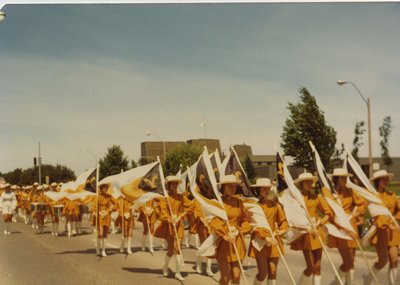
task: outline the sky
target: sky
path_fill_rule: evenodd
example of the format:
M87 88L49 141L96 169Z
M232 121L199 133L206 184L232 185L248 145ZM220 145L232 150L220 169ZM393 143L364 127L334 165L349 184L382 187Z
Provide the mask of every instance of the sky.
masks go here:
M151 131L164 141L183 141L204 137L204 128L200 124L206 120L206 138L220 139L222 149L226 150L230 145L246 143L252 146L253 154L273 154L281 142L280 138L285 121L289 114L288 102L299 103L299 87L306 87L315 98L328 124L337 131L337 148L342 143L351 150L356 121L367 120L367 106L351 84L338 86L335 81L340 79L354 82L365 97L371 98L373 156L380 156L379 128L385 116L391 116L394 128L389 139L389 152L392 157L400 156L400 79L400 39L397 34L400 24L400 5L396 3L248 3L238 4L209 4L22 5L8 4L1 9L7 14L6 20L0 23L0 172L31 167L40 142L43 163L67 165L78 174L95 164L94 156L103 157L110 146L118 144L128 157L137 161L140 156L140 143L144 141L158 141L158 137L145 135ZM367 135L359 155L367 156Z

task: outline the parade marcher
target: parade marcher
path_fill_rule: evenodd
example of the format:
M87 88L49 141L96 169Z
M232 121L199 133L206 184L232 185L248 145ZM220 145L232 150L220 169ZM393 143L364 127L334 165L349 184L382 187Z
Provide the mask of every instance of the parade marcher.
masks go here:
M305 233L291 243L291 249L296 250L302 250L306 263L306 268L298 281L298 285L308 284L313 279L314 285L321 285L321 269L322 249L322 245L318 236L322 237L324 234L322 227L328 220L333 218L333 212L330 208L326 200L320 195L316 193L313 193L313 184L319 179L315 176L307 172L299 175L297 179L293 181L302 193L308 213L314 225L311 229L307 229L307 233ZM320 218L319 213L320 213L324 216Z
M11 191L11 185L7 182L4 186L4 190L0 197L0 210L2 213L5 226L4 234L11 234L10 228L12 220L12 217L17 205L17 200L14 192Z
M163 266L163 272L164 276L168 276L168 268L169 262L172 256L175 255L175 261L176 269L175 278L183 282L184 279L181 274L182 258L181 246L184 234L184 229L183 218L188 212L193 211L193 203L184 196L177 193L178 184L183 183L181 179L175 176L167 176L165 182L168 193L168 197L159 200L158 207L161 223L155 231L154 236L160 238L167 240L168 247Z
M32 213L30 203L32 202L30 201L31 197L32 186L29 185L25 187L25 190L21 198L22 206L22 210L24 217L24 221L27 225L31 223L32 223Z
M255 228L253 231L249 248L249 256L256 259L258 269L258 273L254 281L254 285L261 285L268 275L267 285L276 285L276 280L277 268L280 255L277 248L278 246L283 254L283 244L280 236L287 232L288 228L287 220L281 205L272 199L270 193L272 186L270 179L266 178L261 178L256 180L256 185L251 185L255 190L259 199L259 203L268 221L272 232L276 236L271 236L271 232L264 228ZM253 244L253 240L255 243L257 239L267 243L259 251Z
M105 248L108 231L111 223L111 216L110 214L113 210L117 204L117 201L112 197L112 193L110 188L108 184L99 184L99 194L96 202L94 207L95 209L95 217L94 222L97 227L96 252L99 256L101 247L101 254L104 258L107 256Z
M33 215L34 215L34 219L36 220L36 225L39 232L39 233L43 233L44 229L44 222L47 211L47 199L43 191L44 191L43 186L38 185L40 186L37 186L36 190L32 196L32 200L31 205L34 205L35 207Z
M370 241L376 248L378 260L372 268L373 272L376 274L389 262L389 267L388 271L389 283L391 285L397 284L398 274L397 268L398 264L398 256L400 241L400 228L388 215L378 215L375 219L374 223L377 229L375 234L371 237ZM388 191L388 185L389 181L394 175L384 170L380 170L375 172L370 180L372 181L381 199L390 212L397 220L400 219L400 203L395 193ZM365 284L371 284L372 280L372 275L371 273L365 276Z
M67 201L66 198L61 199L56 201L54 201L49 198L48 197L47 202L49 206L49 210L52 224L52 235L57 237L59 233L59 224L60 216L62 215L62 211L64 207L64 205ZM53 182L50 187L50 191L53 192L58 192L57 189L57 183Z
M142 223L143 225L143 233L141 241L141 245L142 251L144 251L146 246L146 244L147 238L149 243L148 248L150 253L154 253L153 245L154 227L155 224L157 220L157 212L156 210L157 206L157 202L155 199L151 199L141 206L138 209L139 214L138 221Z
M335 168L332 175L332 179L337 197L346 214L350 217L350 221L354 229L354 233L343 228L341 230L345 231L347 235L353 238L352 240L346 240L330 235L328 237L327 246L333 248L337 248L342 258L342 264L339 268L339 276L346 285L354 285L354 267L355 253L357 246L356 238L358 240L357 227L356 223L359 217L362 217L365 213L367 206L367 201L365 200L354 191L346 186L347 178L353 176L348 173L346 169L340 168Z
M187 234L185 230L185 233L183 243L188 249L190 247L190 243L194 238L194 246L197 250L199 247L199 238L197 232L195 217L194 213L188 213L185 217L184 221L185 227L187 224ZM185 195L188 199L193 201L193 196L191 200L190 198L190 191L186 191L181 195Z
M36 215L37 214L36 211L37 204L31 204L33 203L37 203L33 201L35 195L37 195L37 188L39 187L39 183L38 182L34 182L31 190L29 193L29 203L31 215L32 224L32 228L37 229L38 229L38 227Z
M80 203L79 199L73 199L67 198L65 201L63 210L62 211L63 216L65 216L66 221L67 233L68 237L70 237L77 234L76 226L78 221L79 221L80 209L79 210Z
M218 237L216 241L216 258L221 275L219 283L224 285L232 281L232 284L240 284L241 265L238 263L243 261L246 253L246 249L244 235L249 234L251 230L248 214L239 196L235 195L239 186L239 183L234 175L227 175L220 178L220 191L222 195L222 199L227 215L230 229L228 227L227 222L217 217L213 218L210 222L210 229L212 233L216 233Z
M115 223L117 227L120 227L122 232L121 237L121 243L120 250L122 254L125 249L126 244L127 252L128 254L132 254L131 245L133 233L133 229L135 225L135 222L131 207L133 206L133 203L129 201L122 196L117 200L118 206L117 204L118 212L118 217Z

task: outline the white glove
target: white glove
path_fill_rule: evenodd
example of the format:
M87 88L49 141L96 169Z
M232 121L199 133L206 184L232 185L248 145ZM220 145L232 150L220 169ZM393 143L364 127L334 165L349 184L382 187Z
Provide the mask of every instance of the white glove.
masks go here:
M239 230L235 227L231 227L229 228L230 230L229 234L228 234L230 238L235 239L239 233Z
M173 215L171 221L173 224L177 224L180 220L181 219L179 215L178 216L174 214Z
M103 210L99 212L100 216L105 217L107 215L107 211L105 210Z
M146 216L150 216L153 212L155 210L151 207L146 206L144 210L145 211L143 211Z
M124 215L125 219L129 219L130 215L130 213L129 212L125 212Z

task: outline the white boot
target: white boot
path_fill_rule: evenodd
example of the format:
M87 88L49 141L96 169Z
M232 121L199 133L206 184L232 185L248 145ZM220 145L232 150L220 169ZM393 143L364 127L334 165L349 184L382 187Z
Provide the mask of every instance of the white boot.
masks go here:
M200 275L202 272L202 257L200 256L198 256L196 262L196 270Z
M199 237L198 234L196 234L194 235L195 239L195 248L198 249L199 249L200 245Z
M346 274L346 285L353 285L354 283L354 269L350 269Z
M276 285L276 279L268 279L267 281L267 285Z
M130 256L132 254L131 245L131 237L128 237L127 246L127 251Z
M303 272L298 282L297 281L297 285L308 285L310 284L313 277L312 275L308 276L306 276Z
M153 244L153 235L149 233L149 249L150 253L154 254L152 253L154 253Z
M59 223L54 223L54 233L57 238L58 235Z
M142 251L145 251L146 242L147 238L147 235L143 235L141 241L141 247Z
M10 230L11 224L12 223L8 222L6 224L6 230L8 235L11 234Z
M72 222L72 235L76 235L77 234L76 227L77 222L73 221L75 222Z
M162 245L163 249L166 249L167 247L167 241L164 239L162 239Z
M124 253L125 241L124 237L123 239L122 237L120 247L120 252L123 253Z
M115 226L115 222L113 221L111 221L111 234L114 234L112 235L116 234Z
M335 279L329 284L332 285L336 285L345 284L345 279L347 275L347 272L342 271L339 267L338 272L338 274L342 283L341 284L335 275Z
M182 260L180 255L175 255L175 260L176 268L175 279L180 280L178 281L182 281L186 280L181 276L180 272L181 270L181 262Z
M257 276L254 278L253 285L260 285L264 282L263 281L259 281L257 278Z
M67 222L66 226L67 225L68 238L69 237L71 237L71 222Z
M211 267L212 263L212 259L208 258L206 258L206 271L207 275L211 277L212 276L215 274L213 273Z
M314 275L313 281L313 285L321 285L321 281L322 277L321 275Z
M368 285L372 284L373 277L371 273L367 273L369 274L363 275L364 281L364 285ZM372 266L372 270L375 276L377 275L377 273L381 270L376 269L376 267L374 266Z
M189 247L189 235L191 234L186 234L184 237L183 244L187 247Z
M106 240L104 237L102 240L102 254L101 252L102 256L103 257L107 257L107 255L105 249L106 244Z
M391 285L395 285L397 280L397 274L398 276L397 268L389 268L388 274L389 276L389 284Z
M169 271L168 268L171 257L166 254L164 259L163 270L163 274L164 276L168 276Z
M54 223L52 223L52 228L51 235L54 236L55 235L54 230Z
M100 255L100 248L101 240L98 238L96 238L96 254L99 255Z
M80 236L81 232L81 228L82 224L81 222L77 222L76 224L77 228L77 232Z

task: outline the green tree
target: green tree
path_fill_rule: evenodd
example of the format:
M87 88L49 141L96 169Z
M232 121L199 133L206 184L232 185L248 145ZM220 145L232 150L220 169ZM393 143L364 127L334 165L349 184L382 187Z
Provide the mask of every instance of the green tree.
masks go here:
M255 178L256 174L253 163L248 155L247 154L244 163L244 169L246 173L249 180L253 180Z
M299 89L300 97L300 101L297 105L289 102L288 107L290 115L286 120L281 137L282 141L281 146L284 150L284 154L294 157L294 165L298 167L303 167L312 172L313 166L309 141L312 141L320 155L322 162L329 172L332 168L331 157L335 154L336 136L336 132L332 127L327 125L325 120L324 113L317 104L316 100L308 91L304 86Z
M390 116L386 116L383 121L382 126L379 127L379 131L380 135L382 138L380 142L381 150L381 156L385 165L386 165L388 169L393 163L393 161L389 154L389 145L388 140L392 130L394 127L390 124L392 123L391 118Z
M362 138L362 136L365 132L366 130L363 128L365 124L364 121L361 121L356 123L354 132L355 136L353 140L353 149L351 153L352 155L356 160L357 161L359 161L359 155L358 157L359 149L363 144L363 142L361 142Z
M55 182L65 182L77 179L76 178L75 173L69 168L65 166L59 165L54 166L49 164L45 164L41 166L41 179L42 183L45 183L45 177L49 176L50 183ZM30 185L34 183L39 181L38 176L38 166L30 168L23 170L18 168L3 175L6 181L12 184L23 185Z
M131 162L131 168L135 168L139 165L135 162L135 160L132 159Z
M190 166L195 163L201 154L203 149L199 146L197 146L186 144L181 144L171 151L167 153L165 164L165 171L166 175L172 175L176 174L179 170L182 164L182 171L186 170L187 166Z
M128 164L129 164L127 156L124 155L124 153L119 145L112 145L114 146L108 148L106 154L104 158L100 159L99 164L100 167L99 172L100 179L101 179L108 176L116 174L121 173L121 171L126 171L128 168Z

